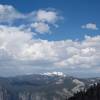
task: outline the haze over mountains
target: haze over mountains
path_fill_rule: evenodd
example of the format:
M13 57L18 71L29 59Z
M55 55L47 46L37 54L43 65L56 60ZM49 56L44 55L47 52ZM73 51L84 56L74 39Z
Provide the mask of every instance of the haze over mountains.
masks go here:
M87 88L93 84L99 82L99 80L100 78L91 78L85 79L68 76L67 76L60 72L52 72L52 73L38 74L29 75L21 76L12 77L4 78L1 77L0 80L0 100L65 100L67 96L68 98L70 97L75 93L78 91L83 90L85 88Z

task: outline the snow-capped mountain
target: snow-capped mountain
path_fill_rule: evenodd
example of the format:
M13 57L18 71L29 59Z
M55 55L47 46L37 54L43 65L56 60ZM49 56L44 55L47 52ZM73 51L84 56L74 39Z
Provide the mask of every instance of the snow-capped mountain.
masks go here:
M66 75L62 72L58 72L54 71L56 72L48 72L43 74L43 75L54 76L58 76L65 77Z

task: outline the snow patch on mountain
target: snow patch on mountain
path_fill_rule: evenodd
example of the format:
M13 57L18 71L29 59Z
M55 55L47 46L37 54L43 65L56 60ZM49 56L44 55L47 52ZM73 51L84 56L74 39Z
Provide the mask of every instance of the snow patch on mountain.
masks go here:
M44 73L43 75L54 76L60 76L65 77L66 75L64 73L60 72L46 72L48 73Z
M72 92L76 93L77 92L84 89L85 85L83 82L78 80L79 79L74 79L73 82L74 83L77 85L72 89Z
M83 82L78 80L79 79L74 79L73 82L74 83L78 85L84 86L84 83Z

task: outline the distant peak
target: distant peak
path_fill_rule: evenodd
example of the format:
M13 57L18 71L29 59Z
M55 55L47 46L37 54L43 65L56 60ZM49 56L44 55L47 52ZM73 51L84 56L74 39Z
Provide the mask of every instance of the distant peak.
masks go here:
M54 71L56 72L48 72L43 74L43 75L54 76L61 76L65 77L66 75L62 72L58 72Z

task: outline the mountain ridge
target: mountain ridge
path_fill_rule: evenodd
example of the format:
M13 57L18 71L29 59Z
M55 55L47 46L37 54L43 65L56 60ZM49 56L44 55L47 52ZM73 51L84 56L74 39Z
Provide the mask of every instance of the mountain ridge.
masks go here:
M99 78L84 79L72 77L73 76L63 76L63 74L60 75L60 76L56 73L52 75L33 74L31 75L25 75L13 77L5 78L1 77L0 80L0 88L1 86L0 93L0 100L64 100L67 96L68 98L70 97L75 93L78 91L85 89L83 88L87 88L91 85L97 82L99 82ZM5 97L7 98L9 99L5 99Z

